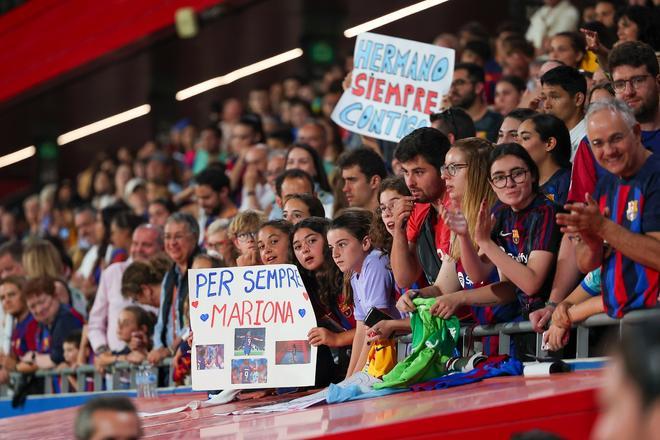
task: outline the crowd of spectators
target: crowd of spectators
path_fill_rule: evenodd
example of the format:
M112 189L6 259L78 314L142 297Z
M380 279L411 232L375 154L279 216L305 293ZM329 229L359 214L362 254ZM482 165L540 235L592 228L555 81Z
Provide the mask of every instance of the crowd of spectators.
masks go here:
M267 87L252 89L247 97L227 99L209 114L209 126L184 119L172 126L166 143L149 140L138 148L120 147L113 156L103 153L73 181L65 180L47 185L16 207L0 208L0 383L8 382L10 373L93 365L102 373L117 362L156 364L172 356L171 373L180 384L189 376L191 342L188 309L188 268L281 264L297 265L313 303L318 325L308 333L311 345L319 347L317 385L323 385L366 368L374 340L386 346L394 335L409 332L415 297L437 298L430 312L445 319L455 315L466 323L491 324L529 320L557 355L569 344L571 325L599 312L620 319L629 311L654 307L658 300L660 276L660 88L658 61L658 7L647 1L598 0L580 11L567 0L545 0L526 29L518 23L502 23L492 36L480 23L466 23L457 34L438 35L434 43L455 49L457 62L443 111L430 115L430 126L414 130L397 144L359 136L336 125L329 117L344 88L350 87L350 72L334 65L320 78L288 77ZM522 358L534 352L533 339L523 336L512 338L512 353ZM363 321L372 307L393 317L369 327ZM493 337L483 340L484 354L495 354L498 342Z

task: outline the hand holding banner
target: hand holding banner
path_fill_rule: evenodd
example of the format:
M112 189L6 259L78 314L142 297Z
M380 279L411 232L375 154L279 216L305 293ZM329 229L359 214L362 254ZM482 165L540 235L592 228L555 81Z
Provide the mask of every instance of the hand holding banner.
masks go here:
M317 325L312 305L296 266L292 265L270 265L229 268L197 269L189 271L189 285L190 319L194 337L194 346L192 350L192 385L194 390L267 388L276 387L308 386L314 384L317 349L307 342L307 333Z
M433 45L371 33L361 33L356 40L351 85L346 89L332 113L332 120L347 130L360 134L389 141L397 142L414 129L430 125L428 115L440 111L442 96L447 93L451 85L454 66L454 50Z

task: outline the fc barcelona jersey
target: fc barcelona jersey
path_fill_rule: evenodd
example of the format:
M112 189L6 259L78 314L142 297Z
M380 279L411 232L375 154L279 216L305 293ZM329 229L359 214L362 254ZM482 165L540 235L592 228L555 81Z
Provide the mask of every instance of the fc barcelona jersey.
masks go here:
M636 175L628 179L623 179L607 173L599 182L594 195L602 213L606 207L610 209L610 220L636 234L641 234L660 231L660 156L652 154ZM614 248L611 253L604 259L601 268L601 283L604 305L608 315L619 319L630 310L647 308L655 306L657 302L659 283L659 273L630 259Z
M513 211L509 206L499 203L492 209L497 221L491 233L492 240L512 258L523 265L527 265L529 257L533 251L547 251L557 254L561 237L561 231L555 220L556 214L560 208L540 192L527 207L519 211ZM517 287L516 291L525 319L528 313L542 307L549 294L554 275L554 267L546 279L538 295L530 296Z

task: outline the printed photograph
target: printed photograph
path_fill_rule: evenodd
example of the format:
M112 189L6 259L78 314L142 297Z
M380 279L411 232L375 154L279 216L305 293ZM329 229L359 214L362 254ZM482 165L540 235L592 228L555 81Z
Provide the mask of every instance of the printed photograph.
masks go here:
M267 359L263 358L257 359L235 359L231 361L232 368L231 373L231 382L234 384L263 384L267 382Z
M293 340L289 341L276 341L276 365L299 364L306 364L310 363L311 351L311 347L307 340Z
M265 328L237 328L235 331L234 356L263 356L265 349Z
M197 345L196 349L197 370L201 370L224 369L224 344L215 344L213 345Z

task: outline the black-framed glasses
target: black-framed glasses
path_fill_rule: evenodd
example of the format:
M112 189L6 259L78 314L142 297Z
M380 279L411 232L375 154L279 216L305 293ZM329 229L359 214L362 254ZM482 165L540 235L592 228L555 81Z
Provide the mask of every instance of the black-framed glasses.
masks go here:
M446 165L442 165L440 169L441 174L445 173L446 174L450 176L456 176L459 170L462 169L469 167L467 163L451 163Z
M496 188L501 189L507 187L507 182L509 178L516 184L521 184L525 182L527 173L530 171L523 168L516 168L511 170L510 174L498 174L489 178L491 182Z
M621 92L625 91L627 83L630 83L633 88L637 90L643 86L647 78L652 76L648 74L642 75L634 76L629 79L624 79L612 81L612 85L613 89L617 92Z

